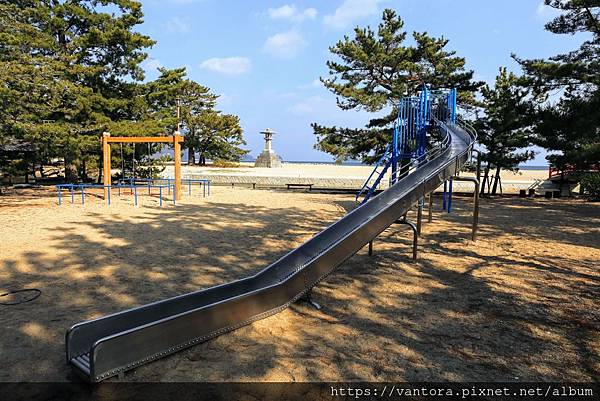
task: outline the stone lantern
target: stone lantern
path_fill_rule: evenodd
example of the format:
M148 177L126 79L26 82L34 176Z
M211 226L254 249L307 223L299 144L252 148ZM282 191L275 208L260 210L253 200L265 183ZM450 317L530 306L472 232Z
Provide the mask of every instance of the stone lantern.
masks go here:
M259 132L264 135L265 141L265 146L263 150L257 159L255 163L255 167L264 167L268 168L281 167L282 163L280 157L273 151L272 146L272 139L275 132L267 128L263 131Z

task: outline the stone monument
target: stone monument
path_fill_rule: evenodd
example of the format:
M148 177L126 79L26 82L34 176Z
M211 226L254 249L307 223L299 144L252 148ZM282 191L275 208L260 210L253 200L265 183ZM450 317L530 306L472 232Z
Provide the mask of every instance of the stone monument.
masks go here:
M271 145L273 136L276 132L272 131L268 128L260 133L264 135L265 139L265 145L264 149L258 157L255 163L255 167L264 167L268 168L281 167L282 163L280 158L273 150Z

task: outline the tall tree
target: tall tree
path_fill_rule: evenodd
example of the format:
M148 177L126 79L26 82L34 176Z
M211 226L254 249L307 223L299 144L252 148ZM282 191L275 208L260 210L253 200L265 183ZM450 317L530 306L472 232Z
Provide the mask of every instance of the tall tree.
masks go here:
M184 138L183 147L188 149L188 164L195 164L195 153L199 151L201 164L205 164L207 158L218 158L228 160L238 160L247 152L240 147L246 144L243 138L243 131L239 123L239 118L233 115L223 114L215 109L218 96L210 92L209 88L186 78L186 71L184 67L172 70L161 68L159 77L140 88L137 121L127 122L128 128L121 124L122 129L128 129L131 134L135 135L137 130L141 127L159 132L171 132L175 130L179 121ZM179 101L180 119L178 120L175 112Z
M201 165L205 165L207 157L213 160L218 159L229 161L239 161L248 151L240 147L247 144L243 138L243 131L240 125L238 117L230 114L223 114L214 110L207 110L194 115L190 115L186 121L189 130L186 135L186 139L192 148L199 152Z
M329 50L338 59L327 61L330 77L321 79L325 87L337 96L338 106L344 110L360 109L372 112L378 112L389 109L390 113L380 118L374 118L363 129L356 129L322 126L316 123L311 124L318 141L315 148L331 154L337 159L356 158L368 162L373 162L381 155L390 139L394 120L397 114L397 102L401 97L415 94L422 83L426 83L435 88L459 88L460 101L465 104L474 103L474 93L482 83L472 82L473 72L465 70L465 58L456 56L456 52L446 49L449 42L446 38L434 38L425 33L413 32L414 45L406 45L407 33L403 30L404 22L393 10L387 9L383 13L383 18L376 32L370 28L355 28L353 38L346 36Z
M491 191L492 195L496 195L502 169L517 170L520 163L534 158L534 151L524 149L530 145L530 133L528 129L530 122L529 116L528 90L519 85L519 79L515 74L508 72L506 68L501 67L493 88L486 84L481 90L483 98L481 102L482 109L476 111L476 119L474 126L478 134L478 142L486 147L482 152L482 160L487 164L484 172L483 183L488 182L491 169L495 170L494 180ZM481 187L481 194L483 195L486 187L484 183Z
M556 153L547 157L555 167L563 168L568 165L583 168L600 161L600 0L545 0L545 4L562 13L546 24L545 29L553 33L563 35L588 34L579 48L568 53L557 55L548 59L523 60L513 55L525 71L527 78L526 84L532 87L539 103L536 111L535 142L541 146Z
M6 133L45 145L52 153L58 152L65 158L66 174L72 177L77 174L76 168L82 157L92 155L99 159L98 136L113 122L129 117L136 82L144 78L140 64L146 57L144 50L154 43L150 38L134 31L135 26L142 22L141 3L130 0L52 0L28 1L12 0L0 4L0 69L3 80L1 87L0 100L7 107L0 116L0 123Z

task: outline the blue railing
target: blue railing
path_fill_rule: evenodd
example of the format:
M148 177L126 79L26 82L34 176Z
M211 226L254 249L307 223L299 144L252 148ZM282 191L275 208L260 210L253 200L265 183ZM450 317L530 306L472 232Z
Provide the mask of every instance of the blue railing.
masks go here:
M58 200L58 204L62 205L64 196L63 192L67 190L67 196L70 196L71 203L75 203L76 196L81 198L81 204L85 204L86 194L86 189L106 189L106 196L105 200L109 206L111 202L112 191L117 190L120 197L122 190L129 189L133 195L134 205L138 206L138 190L144 189L148 189L148 195L152 195L152 189L159 189L159 203L162 208L163 202L166 198L164 191L169 195L173 192L171 201L176 205L175 186L174 179L168 178L161 178L157 179L147 178L127 178L117 180L117 183L112 185L88 184L79 183L73 184L60 184L56 185ZM204 197L210 196L211 185L211 181L206 179L183 179L182 184L188 185L188 194L192 196L192 188L193 184L198 184L202 189ZM144 184L137 184L142 181ZM160 184L165 182L167 184Z

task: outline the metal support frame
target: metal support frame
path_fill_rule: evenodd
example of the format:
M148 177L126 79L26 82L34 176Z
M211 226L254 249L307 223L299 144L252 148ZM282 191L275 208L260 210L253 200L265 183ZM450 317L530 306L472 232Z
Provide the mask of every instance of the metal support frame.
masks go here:
M102 188L105 194L104 199L108 206L111 204L111 190L116 187L118 196L121 196L121 189L130 189L130 193L134 199L134 205L138 205L137 198L137 187L146 188L150 196L152 188L159 188L159 194L160 206L163 206L163 188L167 188L169 194L171 194L171 188L175 188L174 179L165 179L119 179L116 184L107 185L89 184L82 183L76 184L59 184L55 186L57 190L58 200L58 205L62 205L63 201L62 190L70 190L71 202L73 204L75 200L75 190L79 190L81 197L81 204L85 204L85 188L94 189ZM190 179L186 179L188 186L188 190L191 194L191 188L193 183L198 183L202 189L204 198L210 194L210 190L211 184L210 180L202 179L194 180ZM167 181L168 185L159 185L154 182L162 182ZM176 204L176 197L172 197L173 204ZM142 181L146 184L137 184L138 181Z
M299 298L298 302L304 302L313 307L317 310L321 310L321 305L314 300L312 296L312 293L313 289L311 288L300 298Z
M428 222L431 223L432 221L433 202L433 192L430 192L428 196L429 203L428 208Z
M397 224L402 224L407 225L412 229L413 233L413 257L412 255L413 262L416 262L418 255L418 236L419 236L418 232L417 227L414 223L409 221L408 221L405 216L403 219L400 219L395 222Z
M422 227L422 218L424 202L424 198L422 198L418 201L417 212L417 232L419 236L421 235Z
M455 177L450 177L448 186L447 203L447 212L450 213L451 213L452 207L452 203L453 185L453 181Z
M473 198L474 204L473 216L472 229L472 241L476 241L478 228L479 208L479 191L480 183L478 179L473 177L454 177L453 179L457 181L470 182L474 183L475 189Z
M417 225L406 219L406 213L403 217L395 221L394 224L401 224L408 225L412 229L413 233L413 251L412 258L415 263L418 256L418 239L419 235ZM373 255L373 239L368 244L368 255L371 256Z
M444 180L443 186L442 203L442 210L445 211L446 211L447 207L447 184L447 180Z

